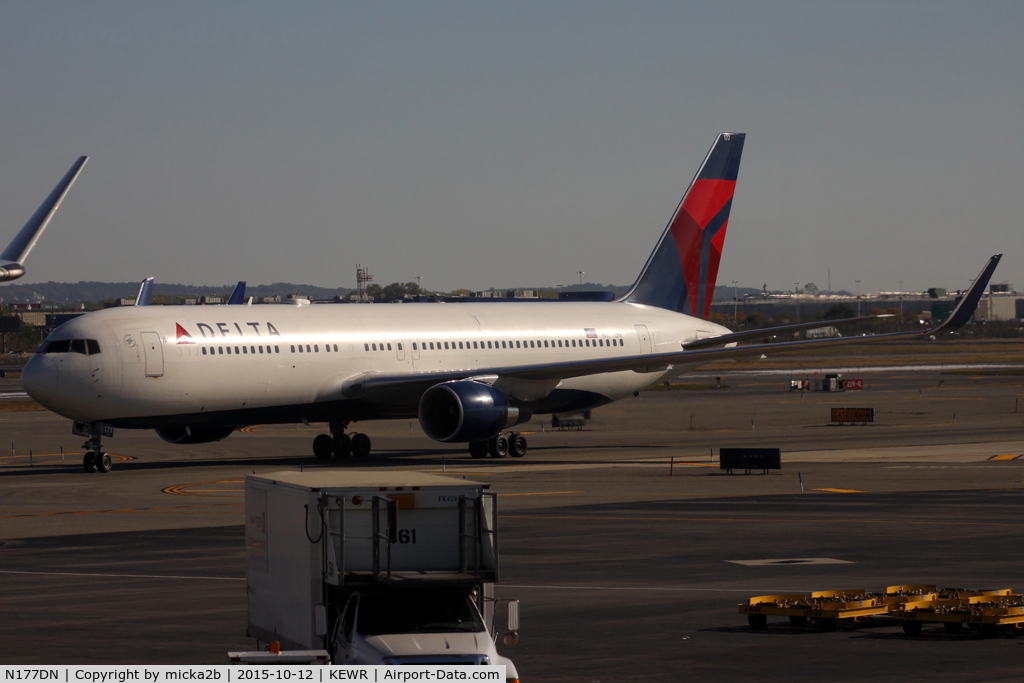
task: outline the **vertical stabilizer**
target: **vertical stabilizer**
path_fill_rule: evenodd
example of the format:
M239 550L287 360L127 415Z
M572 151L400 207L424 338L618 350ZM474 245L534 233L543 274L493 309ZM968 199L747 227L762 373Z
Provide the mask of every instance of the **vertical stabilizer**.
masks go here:
M651 305L707 319L709 315L745 138L743 133L721 133L715 141L695 177L683 197L657 245L636 282L622 301Z

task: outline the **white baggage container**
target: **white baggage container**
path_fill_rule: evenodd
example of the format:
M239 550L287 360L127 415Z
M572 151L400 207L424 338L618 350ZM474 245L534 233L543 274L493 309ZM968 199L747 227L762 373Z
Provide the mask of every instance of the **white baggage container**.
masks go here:
M498 580L498 545L496 496L479 483L415 472L333 470L249 475L246 479L246 537L248 634L264 642L278 641L286 649L331 649L330 639L348 591L360 586L404 585L469 586L477 589L479 609L489 624L493 615L492 584Z

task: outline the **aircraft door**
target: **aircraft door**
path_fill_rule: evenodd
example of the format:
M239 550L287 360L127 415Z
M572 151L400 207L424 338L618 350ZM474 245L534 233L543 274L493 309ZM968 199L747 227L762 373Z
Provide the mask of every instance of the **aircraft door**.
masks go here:
M396 344L396 352L398 361L403 361L405 358L405 345L408 343L404 340L399 340Z
M164 362L162 344L159 334L155 332L148 332L141 332L145 359L146 373L146 377L161 377L164 373Z
M650 354L652 351L652 341L647 326L638 324L634 326L636 331L637 332L640 344L640 354Z
M420 357L420 353L419 342L413 341L411 344L411 356L413 367L417 367L417 362Z

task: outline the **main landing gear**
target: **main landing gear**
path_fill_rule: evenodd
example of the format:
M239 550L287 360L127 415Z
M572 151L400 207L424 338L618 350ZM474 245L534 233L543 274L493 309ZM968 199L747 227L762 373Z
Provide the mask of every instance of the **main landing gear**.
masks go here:
M489 455L494 458L502 458L509 456L516 458L524 457L528 449L527 439L523 434L513 432L499 434L487 440L469 442L469 453L474 458L484 458Z
M367 435L359 433L347 434L344 431L348 423L332 423L330 426L332 434L320 434L313 440L313 452L316 459L327 460L333 456L339 459L347 458L351 455L360 458L369 457L371 450L371 440Z
M84 471L89 473L96 472L106 473L110 471L112 466L111 458L109 454L102 451L101 437L97 432L87 441L83 444L83 448L88 449L83 458L83 465Z

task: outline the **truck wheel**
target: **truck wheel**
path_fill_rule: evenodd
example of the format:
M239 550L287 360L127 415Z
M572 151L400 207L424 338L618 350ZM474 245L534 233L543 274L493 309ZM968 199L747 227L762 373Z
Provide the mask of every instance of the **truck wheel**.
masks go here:
M836 630L837 626L837 620L832 618L819 619L818 624L819 628L823 631L832 631Z
M922 622L916 621L908 621L902 621L902 628L905 634L909 636L916 636L920 634L923 626Z
M509 439L509 450L512 457L517 458L525 457L528 447L527 439L521 434L517 433L513 433Z
M316 458L322 460L329 458L333 450L333 445L331 437L326 434L321 434L316 436L313 442L313 453Z
M94 452L87 452L83 457L83 467L84 471L89 473L96 472L96 460Z
M104 452L99 454L99 456L95 458L95 463L96 471L103 473L106 473L110 471L112 466L112 461L108 453Z
M333 437L333 449L334 455L340 459L346 458L350 456L352 452L352 443L350 437L345 434L340 434Z
M509 453L509 449L510 445L509 440L505 435L500 434L488 441L488 448L491 456L495 458L505 458Z
M762 614L748 614L748 625L754 630L761 630L766 626L767 620L767 616Z
M807 617L803 616L790 616L789 619L792 625L796 626L800 626L804 625L807 621Z
M963 622L943 622L944 627L947 632L951 633L955 633L960 631L963 626Z
M997 636L998 632L998 626L995 624L983 624L980 628L980 633L983 638L992 638Z
M353 455L358 458L364 458L370 455L371 449L371 440L366 434L358 433L351 436L351 446Z
M488 453L488 441L474 441L469 443L469 452L471 457L479 459L487 457Z

